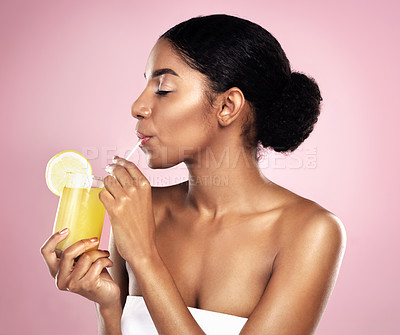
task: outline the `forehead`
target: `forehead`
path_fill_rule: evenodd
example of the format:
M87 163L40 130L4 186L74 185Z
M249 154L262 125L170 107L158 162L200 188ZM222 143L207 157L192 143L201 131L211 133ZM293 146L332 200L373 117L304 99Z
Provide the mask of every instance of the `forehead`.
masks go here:
M174 49L168 41L164 39L160 39L154 46L150 53L147 63L145 73L146 78L150 78L153 72L162 69L170 69L174 71L182 79L197 79L202 81L206 81L206 77L200 72L189 67Z

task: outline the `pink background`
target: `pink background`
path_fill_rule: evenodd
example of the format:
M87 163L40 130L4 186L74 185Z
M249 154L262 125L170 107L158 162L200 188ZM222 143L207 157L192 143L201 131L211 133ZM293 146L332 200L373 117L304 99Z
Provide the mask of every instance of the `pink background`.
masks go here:
M143 73L149 51L160 34L173 25L193 16L215 13L227 13L250 19L262 25L278 38L291 61L293 68L312 74L320 85L324 99L324 109L314 132L292 156L270 155L262 163L264 173L273 180L303 196L316 201L340 217L347 229L348 245L338 282L317 332L321 335L398 334L400 269L396 258L400 255L398 207L399 133L399 72L398 15L400 7L395 1L267 1L204 0L193 3L171 0L157 4L153 1L36 1L2 0L0 6L0 88L2 161L1 166L1 199L2 231L0 235L1 265L0 334L96 334L96 320L93 304L77 295L57 291L38 250L51 232L58 198L48 191L44 178L45 166L50 157L62 150L70 149L80 151L89 158L97 174L104 175L102 169L114 154L122 154L135 144L134 121L130 116L130 106L145 84ZM187 176L183 166L165 171L152 171L146 167L142 152L133 157L153 184L164 185L181 181ZM107 221L101 245L107 247L109 225Z

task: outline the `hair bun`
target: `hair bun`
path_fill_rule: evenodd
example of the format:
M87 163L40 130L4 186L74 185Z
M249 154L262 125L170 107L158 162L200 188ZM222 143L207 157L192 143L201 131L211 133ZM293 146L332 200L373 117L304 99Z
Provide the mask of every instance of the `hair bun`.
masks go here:
M298 72L292 72L291 79L288 84L284 87L282 93L271 105L268 111L263 113L263 115L257 115L258 135L258 140L265 148L270 147L279 152L293 151L308 137L318 119L320 112L320 103L322 99L319 88L314 79Z

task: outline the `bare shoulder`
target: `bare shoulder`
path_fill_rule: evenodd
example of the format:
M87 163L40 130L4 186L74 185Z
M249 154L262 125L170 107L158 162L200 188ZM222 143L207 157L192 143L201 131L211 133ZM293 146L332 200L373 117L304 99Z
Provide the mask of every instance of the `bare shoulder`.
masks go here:
M315 202L297 195L281 187L275 187L274 199L278 199L275 208L279 212L279 216L273 226L274 238L277 248L272 267L272 275L258 304L251 314L248 322L242 330L243 334L251 333L255 329L263 329L266 334L313 334L322 315L336 282L343 257L346 244L346 233L342 222L338 217Z
M320 252L324 250L336 256L342 257L346 246L347 237L345 228L340 218L330 211L313 201L300 196L288 190L284 189L288 200L282 210L281 223L280 227L282 235L282 251L286 250L305 251L312 253L317 251Z
M296 206L292 210L292 215L298 215L303 219L299 223L298 237L311 238L318 240L323 240L326 242L336 243L342 245L344 248L346 241L346 232L342 221L334 214L313 201L305 198L301 198Z
M321 243L335 243L341 248L345 248L346 242L346 233L344 225L338 216L323 207L316 202L301 196L279 185L273 184L274 199L278 199L275 208L280 213L279 218L276 222L275 227L279 233L279 245L282 247L292 247L297 243L302 243L310 245L310 242L317 243L318 239Z

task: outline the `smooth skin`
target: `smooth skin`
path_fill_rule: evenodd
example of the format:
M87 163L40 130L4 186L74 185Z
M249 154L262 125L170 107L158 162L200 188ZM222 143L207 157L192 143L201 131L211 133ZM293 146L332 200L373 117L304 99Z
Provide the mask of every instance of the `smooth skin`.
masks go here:
M132 107L132 115L138 119L137 127L140 132L151 137L143 147L149 167L162 168L185 162L189 172L189 181L164 188L153 187L133 163L117 157L107 169L112 174L105 178L105 189L99 195L107 210L112 227L109 251L89 251L98 241L82 240L65 250L60 260L55 257L55 246L69 234L56 233L42 246L42 254L59 289L74 292L96 302L100 334L121 334L120 322L126 295L139 295L143 297L159 334L205 334L188 311L187 306L249 318L240 334L295 335L313 335L334 287L345 250L346 234L343 225L336 216L319 205L271 182L260 171L253 151L247 149L241 135L243 123L249 118L250 108L241 91L236 87L216 96L211 106L205 94L209 86L205 77L185 64L166 41L159 40L149 56L145 74L147 85ZM170 71L157 71L170 68L175 74Z

